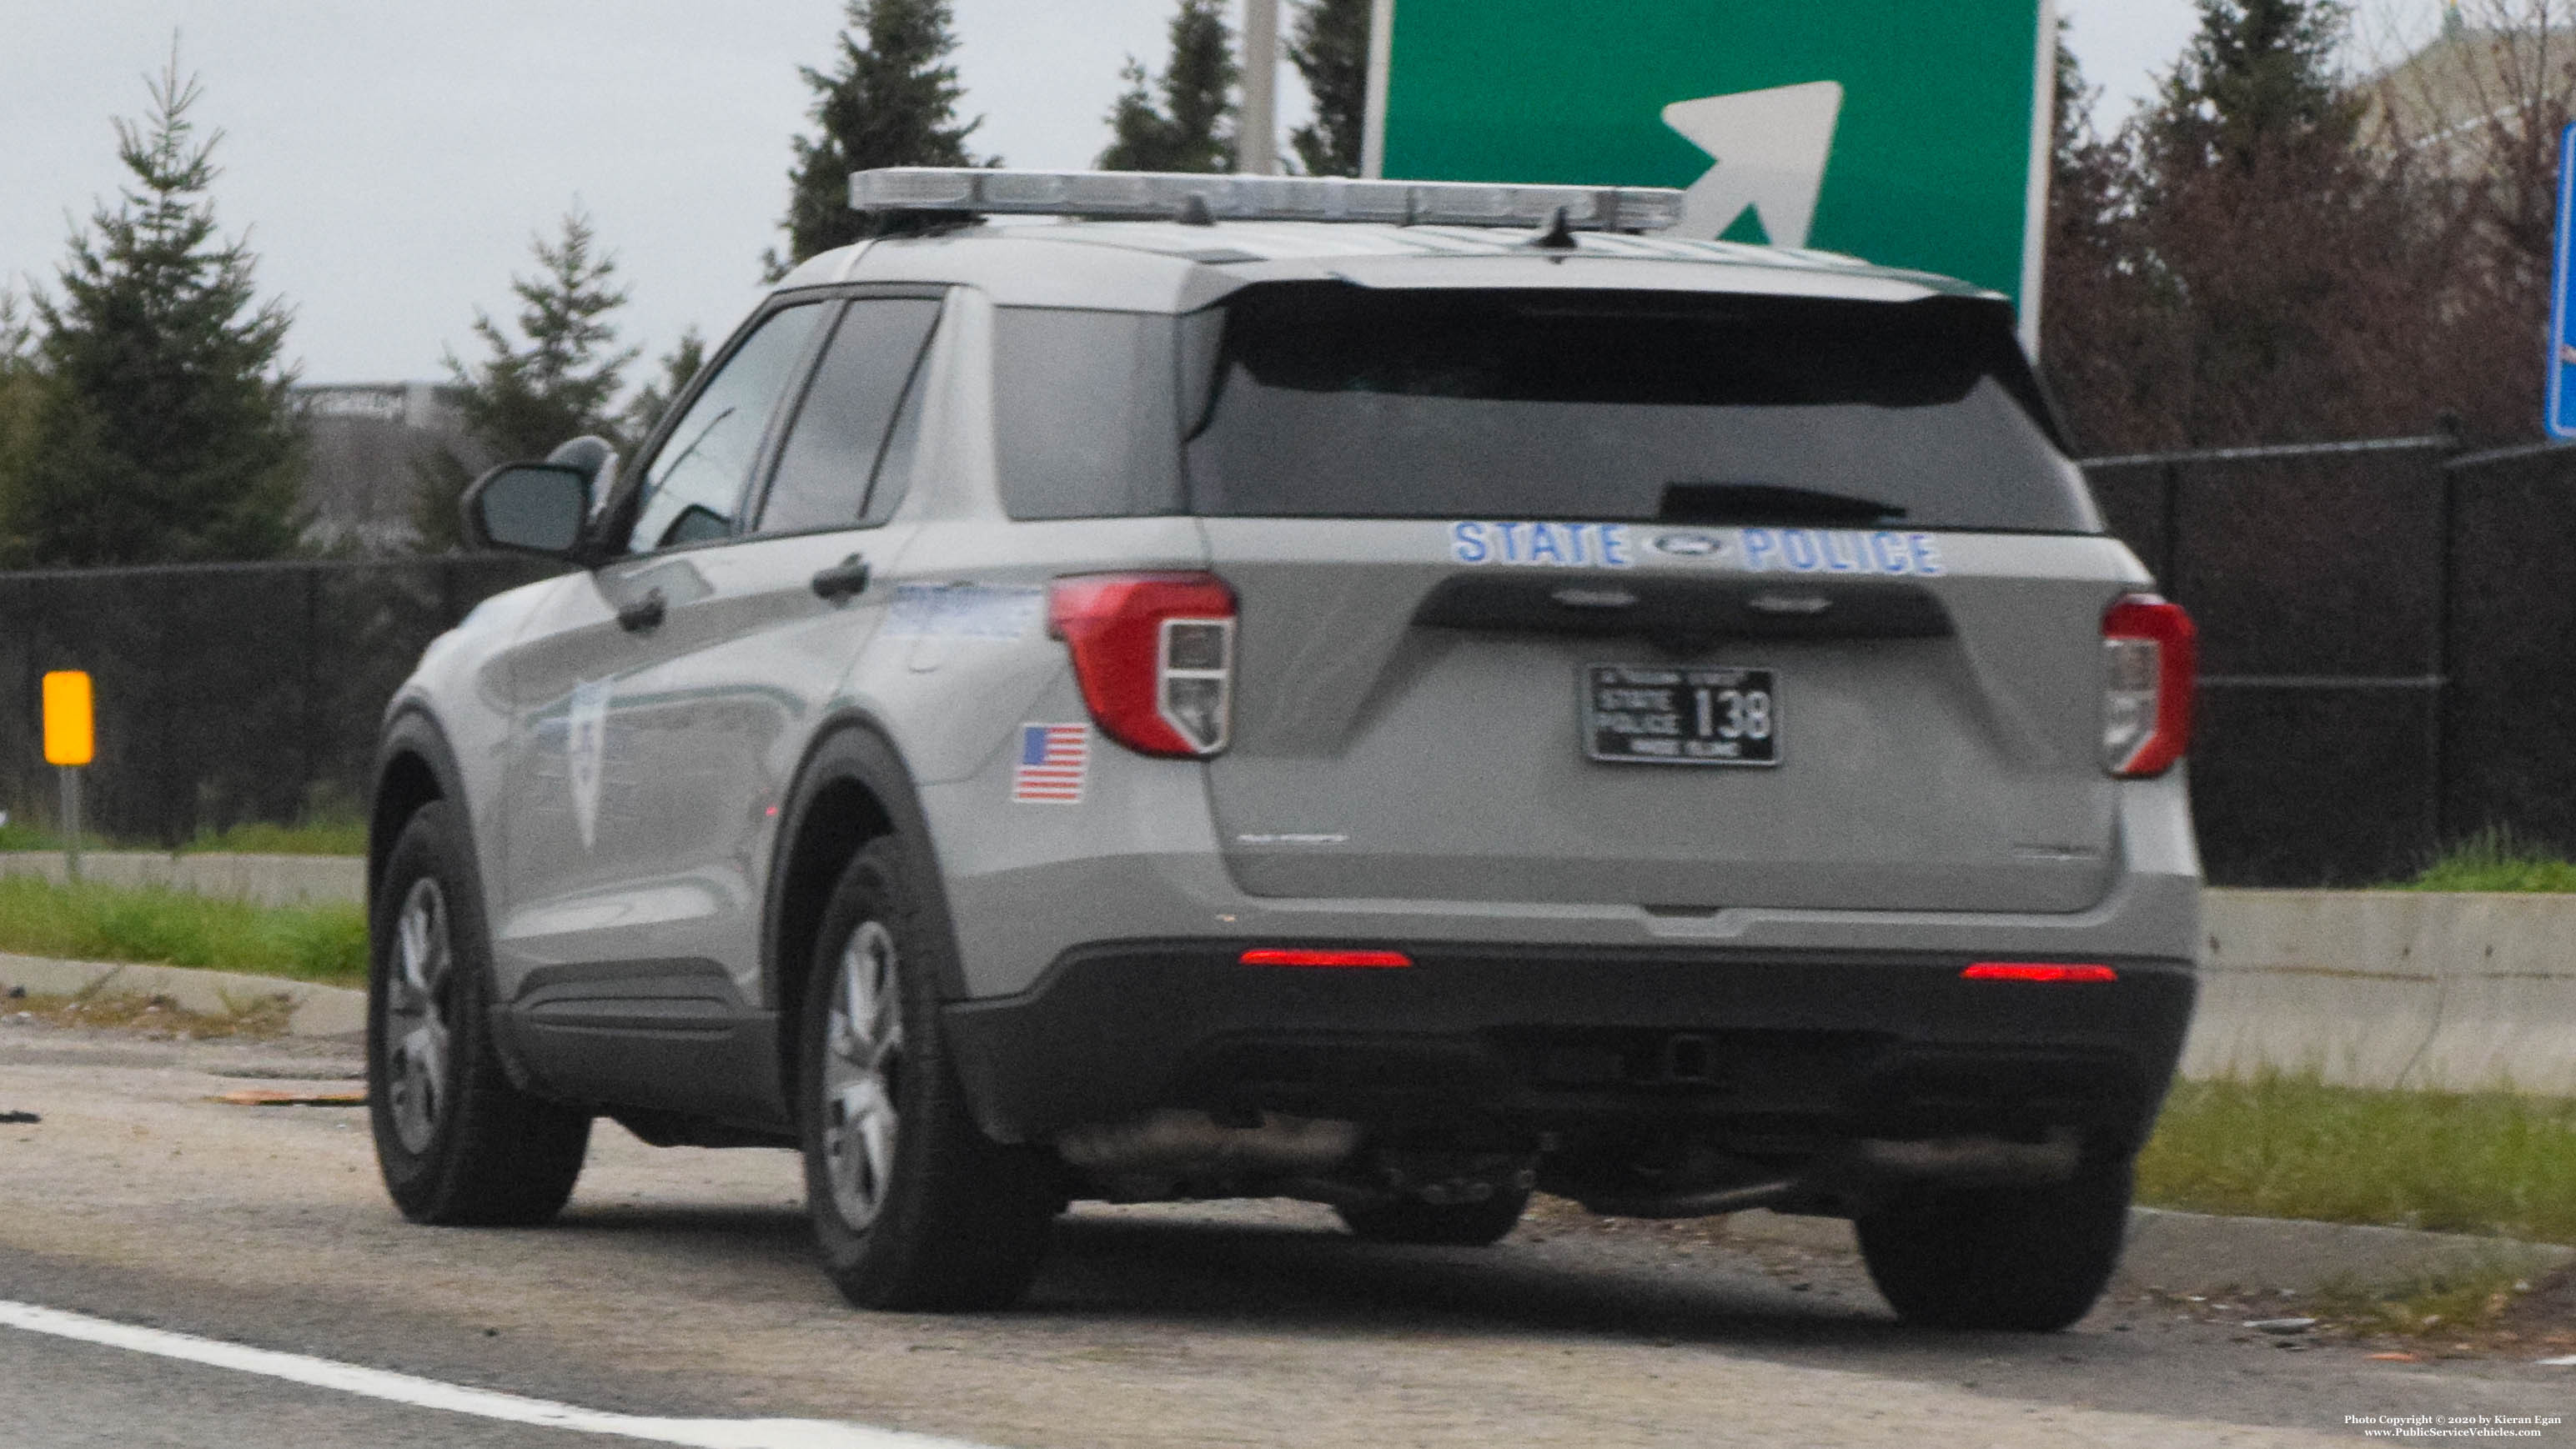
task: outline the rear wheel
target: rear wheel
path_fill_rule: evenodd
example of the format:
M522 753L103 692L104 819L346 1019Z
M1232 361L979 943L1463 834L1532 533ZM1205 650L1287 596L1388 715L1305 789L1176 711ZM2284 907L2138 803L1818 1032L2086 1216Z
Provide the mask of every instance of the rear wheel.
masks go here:
M1527 1189L1504 1188L1482 1201L1438 1204L1409 1199L1341 1206L1336 1211L1353 1235L1367 1241L1421 1245L1490 1246L1509 1234L1525 1212L1531 1195Z
M528 1225L551 1220L567 1200L584 1161L591 1114L530 1097L510 1084L490 1040L491 974L485 919L461 819L442 801L418 809L396 841L379 886L371 935L367 1060L370 1117L381 1171L397 1207L413 1221L445 1225Z
M2049 1332L2065 1328L2081 1318L2098 1298L2118 1260L2125 1234L2132 1185L2129 1163L2089 1165L2067 1183L2038 1187L1922 1190L1855 1220L1859 1241L1870 1275L1898 1314L1909 1322L1948 1328Z
M1042 1152L994 1143L974 1123L941 1042L935 985L946 946L914 859L893 840L882 838L863 848L847 867L824 912L804 1006L801 1111L809 1211L828 1274L852 1304L877 1310L965 1310L1005 1306L1022 1295L1037 1271L1058 1201L1052 1163Z

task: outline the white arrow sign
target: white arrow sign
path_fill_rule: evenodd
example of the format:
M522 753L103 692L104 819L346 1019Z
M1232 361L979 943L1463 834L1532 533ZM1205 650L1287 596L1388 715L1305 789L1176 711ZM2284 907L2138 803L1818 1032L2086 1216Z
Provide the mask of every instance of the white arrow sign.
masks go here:
M1780 246L1805 247L1831 151L1845 91L1839 82L1825 81L1672 103L1661 112L1664 122L1712 156L1717 164L1686 191L1679 236L1714 239L1733 225L1748 207L1756 211L1770 241Z

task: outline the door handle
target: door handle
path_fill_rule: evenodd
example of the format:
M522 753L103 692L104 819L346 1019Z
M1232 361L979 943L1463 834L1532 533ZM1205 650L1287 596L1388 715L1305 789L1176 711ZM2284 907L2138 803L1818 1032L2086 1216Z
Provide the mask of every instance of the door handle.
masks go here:
M657 587L648 590L642 598L619 607L616 614L617 621L624 630L631 633L645 632L658 627L665 619L667 608L663 591Z
M870 566L861 556L852 555L840 564L817 571L810 580L813 592L825 601L836 603L864 592L870 580Z

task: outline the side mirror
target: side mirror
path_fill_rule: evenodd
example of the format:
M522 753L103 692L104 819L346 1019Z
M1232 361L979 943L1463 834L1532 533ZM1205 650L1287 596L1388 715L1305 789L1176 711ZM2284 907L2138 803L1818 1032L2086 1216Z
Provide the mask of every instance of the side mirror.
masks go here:
M589 510L592 483L586 470L561 464L524 462L499 465L478 479L463 496L465 535L477 546L569 558L577 552Z

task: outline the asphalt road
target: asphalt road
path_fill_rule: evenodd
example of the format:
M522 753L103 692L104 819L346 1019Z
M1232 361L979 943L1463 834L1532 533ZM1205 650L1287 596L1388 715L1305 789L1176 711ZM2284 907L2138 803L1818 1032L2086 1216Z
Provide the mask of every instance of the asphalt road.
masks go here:
M1925 1334L1894 1323L1848 1254L1560 1219L1534 1221L1496 1250L1398 1249L1353 1243L1321 1211L1293 1203L1079 1211L1061 1224L1056 1255L1025 1307L1007 1314L944 1318L851 1312L809 1264L794 1161L783 1153L650 1149L605 1126L567 1217L544 1230L431 1230L403 1224L381 1194L360 1109L221 1106L208 1097L240 1086L345 1085L355 1059L314 1044L185 1044L0 1023L0 1112L37 1112L40 1123L0 1127L0 1300L214 1340L592 1411L689 1420L658 1442L859 1444L810 1427L747 1431L733 1420L829 1421L1003 1446L1762 1445L2303 1445L2364 1443L2346 1415L2566 1414L2576 1397L2572 1371L2503 1361L2383 1364L2348 1346L2287 1352L2121 1294L2068 1335ZM507 1445L620 1442L0 1325L0 1446ZM2563 1427L2518 1442L2576 1442Z

